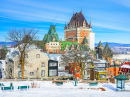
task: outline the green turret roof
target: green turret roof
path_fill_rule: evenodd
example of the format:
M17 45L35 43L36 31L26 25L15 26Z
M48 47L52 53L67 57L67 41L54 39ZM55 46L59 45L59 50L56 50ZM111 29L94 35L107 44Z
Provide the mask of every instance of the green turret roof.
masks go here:
M3 49L6 49L6 41L5 41Z
M55 38L55 41L58 42L59 42L59 37L57 33L55 32L56 30L55 29L55 25L53 26L54 25L50 25L50 27L47 35L46 33L43 40L46 42L44 43L48 43L53 41L53 38Z
M100 42L102 41L100 41L97 47L103 47L102 43Z
M85 36L82 43L83 44L88 43L87 39L86 38Z
M80 45L80 50L84 50L88 51L89 50L89 46L88 45L80 44L79 47Z
M106 43L105 48L106 49L108 49L109 48L108 43Z
M129 79L127 77L121 74L117 76L114 78L120 80L124 80Z

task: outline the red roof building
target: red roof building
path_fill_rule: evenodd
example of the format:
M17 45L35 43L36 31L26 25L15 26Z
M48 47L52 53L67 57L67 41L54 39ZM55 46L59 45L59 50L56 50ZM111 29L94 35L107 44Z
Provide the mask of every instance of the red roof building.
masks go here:
M121 73L129 78L130 78L130 62L125 62L124 64L119 67L119 71L121 71Z

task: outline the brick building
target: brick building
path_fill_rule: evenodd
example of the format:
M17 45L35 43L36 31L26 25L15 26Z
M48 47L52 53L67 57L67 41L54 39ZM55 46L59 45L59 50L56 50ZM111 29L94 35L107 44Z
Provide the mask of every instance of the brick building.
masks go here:
M92 31L91 20L89 24L88 23L85 18L82 12L82 11L78 13L76 11L75 15L74 13L70 21L67 25L65 23L64 33L64 37L65 41L76 41L80 44L82 44L82 43L84 39L85 38L86 38L88 43L85 45L87 45L91 48L89 49L93 49L94 50L95 37L95 33L93 32Z

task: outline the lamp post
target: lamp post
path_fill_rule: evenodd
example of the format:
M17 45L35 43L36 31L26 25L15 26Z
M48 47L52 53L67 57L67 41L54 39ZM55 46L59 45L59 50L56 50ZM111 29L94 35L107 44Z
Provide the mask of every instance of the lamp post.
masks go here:
M77 86L76 83L77 83L76 74L76 67L75 70L75 86Z

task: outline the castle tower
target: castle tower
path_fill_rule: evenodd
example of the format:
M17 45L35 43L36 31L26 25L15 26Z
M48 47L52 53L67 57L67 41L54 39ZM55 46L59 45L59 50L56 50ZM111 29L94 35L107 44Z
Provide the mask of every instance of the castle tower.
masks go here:
M76 11L75 15L74 13L70 21L67 25L67 27L65 23L64 36L64 40L67 41L76 41L80 44L82 44L84 38L85 36L88 42L87 45L91 48L89 49L93 49L94 51L95 37L95 33L93 32L92 31L91 21L88 25L88 23L85 18L82 12L82 11L78 13ZM91 40L90 38L91 36Z

